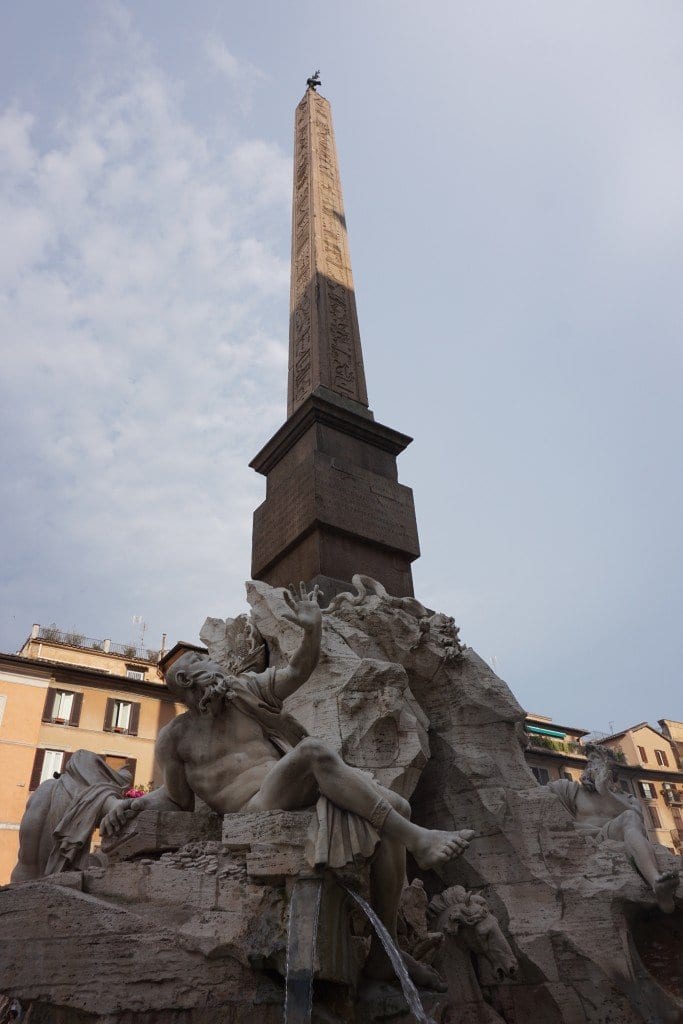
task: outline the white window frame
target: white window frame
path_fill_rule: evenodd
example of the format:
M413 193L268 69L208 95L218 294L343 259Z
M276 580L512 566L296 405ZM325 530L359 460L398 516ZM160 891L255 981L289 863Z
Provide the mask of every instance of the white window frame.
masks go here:
M1 727L7 702L7 695L3 694L0 694L0 725Z
M61 772L64 758L64 751L59 750L45 749L39 785L52 778L55 772Z
M70 721L73 708L74 696L76 695L71 691L56 690L54 696L52 711L51 717L53 721L58 718L63 720L67 723Z
M115 699L112 717L112 729L115 731L123 731L127 732L130 726L130 721L132 709L132 702Z

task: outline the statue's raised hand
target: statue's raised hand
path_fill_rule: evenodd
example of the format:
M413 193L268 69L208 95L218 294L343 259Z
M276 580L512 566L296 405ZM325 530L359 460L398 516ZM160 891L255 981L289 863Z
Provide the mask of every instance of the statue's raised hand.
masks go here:
M315 586L312 591L307 592L305 585L302 581L299 585L299 594L297 598L295 586L291 584L289 589L284 589L284 599L291 611L281 613L283 618L298 625L308 633L321 626L322 618L322 613L318 602L319 598L319 586Z

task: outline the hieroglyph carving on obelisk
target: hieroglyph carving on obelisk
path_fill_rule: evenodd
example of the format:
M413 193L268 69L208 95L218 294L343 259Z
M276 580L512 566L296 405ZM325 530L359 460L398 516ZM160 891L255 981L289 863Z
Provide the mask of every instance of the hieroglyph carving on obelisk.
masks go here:
M288 415L292 414L313 391L321 385L344 398L355 401L367 407L368 403L341 187L330 106L327 100L309 88L296 109L291 271Z

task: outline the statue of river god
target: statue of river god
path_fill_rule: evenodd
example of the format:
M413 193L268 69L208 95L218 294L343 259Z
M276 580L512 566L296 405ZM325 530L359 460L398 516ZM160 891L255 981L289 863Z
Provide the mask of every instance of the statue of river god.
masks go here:
M160 730L155 753L164 776L164 786L140 798L121 800L105 817L100 828L105 835L118 832L127 820L146 809L192 811L196 795L217 813L300 809L315 804L321 794L339 807L368 821L382 836L371 865L371 897L374 908L395 940L398 906L405 876L405 853L408 849L422 868L436 868L464 852L474 834L472 830L444 831L430 830L411 823L409 802L376 783L369 775L347 765L324 741L308 736L294 718L283 711L283 702L309 678L319 660L322 624L317 587L308 594L303 583L298 594L284 590L288 610L282 616L303 629L302 641L287 666L234 677L203 654L189 651L176 660L166 672L166 685L189 709ZM381 945L374 943L366 963L366 974L380 978L393 977ZM404 955L408 969L417 984L441 988L439 977L431 968Z

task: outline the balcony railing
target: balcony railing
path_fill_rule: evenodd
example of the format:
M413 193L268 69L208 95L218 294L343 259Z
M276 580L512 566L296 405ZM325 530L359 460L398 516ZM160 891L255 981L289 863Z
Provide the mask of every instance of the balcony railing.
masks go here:
M133 644L123 644L86 637L82 634L74 631L62 631L54 625L40 626L33 638L49 642L57 643L79 648L97 653L112 653L133 660L144 661L150 663L157 663L159 651L139 647Z
M530 743L532 747L540 748L562 753L582 756L586 757L586 749L579 743L571 741L563 741L540 735L528 733Z
M576 756L577 755L585 758L587 756L586 747L580 743L573 741L565 741L554 739L549 737L531 733L527 733L530 740L531 747L544 749ZM612 750L611 752L617 762L626 763L625 754L619 750Z

